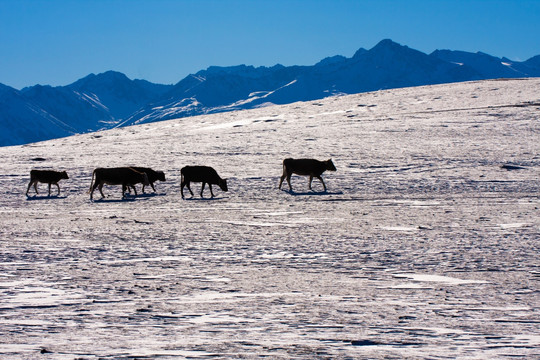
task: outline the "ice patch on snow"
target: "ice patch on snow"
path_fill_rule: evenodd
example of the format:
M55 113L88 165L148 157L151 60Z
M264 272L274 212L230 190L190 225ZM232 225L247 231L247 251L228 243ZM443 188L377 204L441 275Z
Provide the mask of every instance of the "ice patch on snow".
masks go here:
M506 224L497 224L503 229L511 229L523 227L530 225L527 223L510 223Z
M405 232L418 231L418 227L402 226L384 226L380 229L391 231L401 231Z
M487 281L462 279L445 276L434 275L428 274L411 274L405 273L403 274L394 274L393 276L397 278L402 278L420 282L438 282L445 283L451 285L476 284L483 284Z

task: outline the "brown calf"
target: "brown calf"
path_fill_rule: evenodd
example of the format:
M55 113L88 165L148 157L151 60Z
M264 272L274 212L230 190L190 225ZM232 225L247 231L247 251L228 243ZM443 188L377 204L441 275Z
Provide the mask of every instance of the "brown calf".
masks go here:
M157 181L157 180L164 181L165 181L165 175L163 171L156 171L150 168L142 167L130 167L133 169L137 171L142 173L146 173L149 183L155 193L156 191L153 183ZM143 194L146 185L143 184L142 189ZM133 191L136 191L134 186L130 186L135 190Z
M280 180L279 189L281 188L283 181L286 177L291 193L292 189L290 179L292 174L296 174L300 175L309 176L309 189L312 190L311 184L314 177L318 178L321 182L325 191L326 191L326 187L321 175L325 170L333 171L337 171L331 159L325 161L321 161L313 159L296 159L288 158L283 161L283 173Z
M36 194L38 194L37 185L38 182L43 183L48 183L48 194L50 197L51 189L51 185L53 184L57 186L58 190L57 197L60 193L60 188L58 182L62 179L67 179L69 178L65 170L61 172L50 170L31 170L30 175L30 182L27 189L26 195L28 196L28 192L33 184Z
M203 197L203 193L204 189L206 183L208 183L212 199L214 196L212 189L212 184L217 184L224 192L228 191L227 183L226 179L220 178L216 171L212 168L207 166L186 166L181 169L181 194L184 199L183 189L185 185L187 187L193 197L193 193L190 187L190 182L202 182L202 186L200 196Z
M122 198L125 199L125 192L128 187L138 183L142 183L145 185L149 185L148 177L146 173L137 171L129 167L119 167L117 168L98 168L93 171L92 180L89 192L91 201L93 198L93 193L96 188L98 188L103 198L105 197L102 191L103 184L112 185L122 185ZM135 195L137 195L136 190L135 191Z

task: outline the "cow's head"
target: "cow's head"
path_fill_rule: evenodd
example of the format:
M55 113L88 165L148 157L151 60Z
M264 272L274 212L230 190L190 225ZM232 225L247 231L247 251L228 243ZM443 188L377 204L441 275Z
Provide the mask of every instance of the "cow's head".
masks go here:
M156 172L157 174L157 179L161 181L165 181L165 175L163 171L158 171Z
M329 159L325 161L324 162L326 166L326 170L332 171L336 171L337 170L333 163L331 159Z
M61 172L61 178L64 179L69 179L69 178L66 171L62 171L64 172Z
M222 190L226 192L228 191L227 182L227 180L225 179L220 179L218 183L218 184L221 189Z

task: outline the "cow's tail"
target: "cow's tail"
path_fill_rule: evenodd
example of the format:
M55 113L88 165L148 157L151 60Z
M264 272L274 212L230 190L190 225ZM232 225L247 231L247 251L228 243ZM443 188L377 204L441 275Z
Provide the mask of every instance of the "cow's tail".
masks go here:
M283 166L283 173L284 175L288 173L288 169L287 164L288 163L292 160L291 158L288 158L284 159L282 164Z
M92 180L90 186L90 187L87 193L89 194L90 192L91 194L92 188L94 184L95 171L94 169L92 176Z

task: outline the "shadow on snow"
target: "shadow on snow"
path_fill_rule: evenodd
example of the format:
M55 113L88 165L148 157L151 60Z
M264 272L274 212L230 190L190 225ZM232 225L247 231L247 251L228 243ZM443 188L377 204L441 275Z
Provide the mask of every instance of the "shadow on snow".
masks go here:
M224 199L224 197L222 197L216 196L212 198L212 197L207 198L203 197L197 197L193 196L195 197L186 198L182 198L182 200L189 201L212 201Z
M161 196L165 196L168 194L164 193L141 193L143 194L133 195L127 195L128 197L139 198L149 198Z
M341 195L344 193L341 191L310 191L298 192L287 190L280 190L291 195L296 196L314 196L335 195Z
M53 195L49 196L38 196L40 195L28 196L27 194L27 201L39 200L56 199L64 199L68 197L66 196Z

